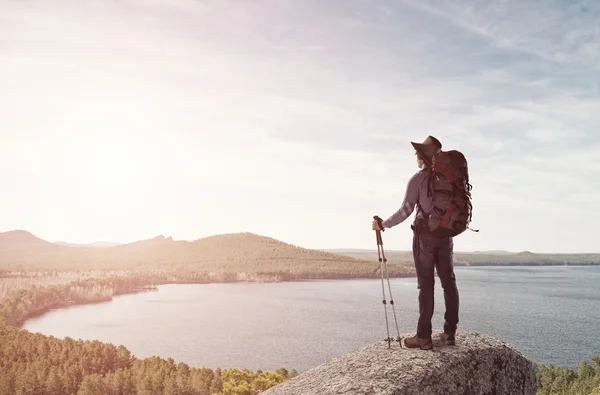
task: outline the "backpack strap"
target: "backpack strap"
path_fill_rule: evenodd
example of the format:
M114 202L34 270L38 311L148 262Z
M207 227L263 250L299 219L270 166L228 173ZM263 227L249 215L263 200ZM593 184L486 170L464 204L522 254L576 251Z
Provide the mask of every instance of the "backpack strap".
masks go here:
M425 177L422 182L427 183L427 197L430 198L433 196L432 188L433 184L433 174L429 168L422 170L428 173ZM421 205L419 201L417 201L417 213L416 217L418 217L419 213L423 215L423 221L426 222L429 217L429 213L425 212ZM417 218L415 218L415 223L417 223ZM421 188L422 186L424 184L421 184Z

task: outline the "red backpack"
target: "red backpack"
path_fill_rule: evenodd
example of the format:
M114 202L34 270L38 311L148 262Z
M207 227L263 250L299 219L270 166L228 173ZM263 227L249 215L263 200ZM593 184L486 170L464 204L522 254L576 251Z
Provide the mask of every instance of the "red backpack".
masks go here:
M428 179L428 194L433 198L433 208L430 213L424 213L430 232L436 237L453 237L459 235L467 229L472 218L471 190L473 186L469 183L468 166L466 159L462 153L454 150L439 153L434 156Z

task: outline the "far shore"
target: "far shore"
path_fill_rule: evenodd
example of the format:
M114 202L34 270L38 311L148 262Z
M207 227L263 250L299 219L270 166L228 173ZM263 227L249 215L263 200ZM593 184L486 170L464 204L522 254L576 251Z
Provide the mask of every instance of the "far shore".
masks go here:
M195 282L178 281L172 282L168 281L142 285L138 284L130 289L122 290L100 300L80 300L76 301L72 300L58 302L44 309L36 311L23 317L22 319L10 326L23 329L27 320L42 316L52 310L67 308L74 306L90 305L110 302L116 296L128 295L152 291L157 291L159 286L166 285L190 285L192 284L199 285L253 283L258 284L274 283L307 282L366 280L381 280L381 276L378 277L372 276L360 277L303 278L280 280L271 278L266 280L251 281L247 280L238 280ZM588 264L564 264L553 263L549 264L512 264L490 265L478 264L454 265L459 268L490 267L535 267L546 266L577 267L598 266L600 263ZM410 274L390 275L390 279L396 278L415 278L416 274ZM383 280L388 280L385 276ZM66 287L72 283L67 283Z
M76 306L98 304L112 301L113 297L152 291L156 291L158 286L167 285L184 285L194 284L199 285L253 283L257 284L295 282L309 282L351 280L381 280L381 276L338 276L311 278L277 279L270 276L260 280L224 280L202 281L150 281L140 273L137 277L135 273L128 273L128 275L103 278L99 277L86 279L87 285L83 286L81 282L75 281L63 284L42 285L38 284L27 288L15 289L13 293L22 290L42 293L42 297L36 299L43 299L44 292L50 294L54 288L60 288L64 290L70 288L83 288L77 295L79 299L59 300L54 299L43 306L32 307L30 311L26 311L18 317L12 317L7 321L11 326L22 329L27 320L42 316L52 310L61 309ZM95 285L94 280L103 282L107 288L104 290L111 293L99 296L93 293L87 293L86 288L92 289ZM403 274L389 275L390 279L397 278L415 278L415 273ZM110 286L111 282L122 282L117 286ZM10 297L10 293L4 300L0 301L0 306Z

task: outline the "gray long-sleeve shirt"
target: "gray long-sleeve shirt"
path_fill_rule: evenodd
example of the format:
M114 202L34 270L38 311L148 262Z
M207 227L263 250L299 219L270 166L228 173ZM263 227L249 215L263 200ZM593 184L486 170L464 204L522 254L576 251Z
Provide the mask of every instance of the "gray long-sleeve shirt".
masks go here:
M421 170L409 179L403 203L395 213L383 222L384 228L390 228L399 224L406 220L413 212L416 204L419 203L425 213L429 213L433 207L433 203L432 198L427 196L427 185L426 178L429 173L428 171Z

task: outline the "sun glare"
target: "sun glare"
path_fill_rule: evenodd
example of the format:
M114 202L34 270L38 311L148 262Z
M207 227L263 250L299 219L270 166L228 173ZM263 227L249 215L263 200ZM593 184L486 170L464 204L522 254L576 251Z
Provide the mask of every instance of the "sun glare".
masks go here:
M143 204L143 197L152 192L152 178L160 175L160 142L153 130L148 125L123 111L114 111L114 108L90 105L88 111L82 111L71 125L72 138L65 142L65 163L69 173L73 175L73 181L78 183L81 201L108 211L118 211L132 204Z

